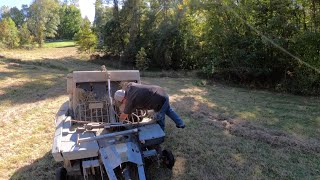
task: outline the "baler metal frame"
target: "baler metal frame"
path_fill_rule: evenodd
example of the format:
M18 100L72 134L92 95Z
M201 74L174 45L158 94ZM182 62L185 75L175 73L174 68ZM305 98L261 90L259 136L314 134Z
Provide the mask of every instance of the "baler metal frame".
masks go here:
M67 90L69 94L69 101L63 104L57 114L56 119L56 129L52 151L52 154L55 160L64 162L64 167L60 168L56 171L56 179L66 179L71 176L76 176L88 179L93 176L103 179L116 179L120 178L129 179L146 179L144 168L144 159L151 157L159 162L165 159L164 163L170 160L166 167L171 168L174 164L174 158L171 151L166 150L163 154L159 145L164 141L165 134L163 131L147 110L137 110L137 113L131 114L131 121L119 122L118 113L113 102L113 95L116 90L121 88L116 86L122 82L135 82L140 83L140 78L139 71L76 71L67 76ZM83 99L79 99L81 93L88 95Z

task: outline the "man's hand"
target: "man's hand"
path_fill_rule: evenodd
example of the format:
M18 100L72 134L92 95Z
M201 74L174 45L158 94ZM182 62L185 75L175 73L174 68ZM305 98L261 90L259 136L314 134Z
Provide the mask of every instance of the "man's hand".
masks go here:
M120 122L124 122L123 121L128 119L128 114L121 113L119 118Z

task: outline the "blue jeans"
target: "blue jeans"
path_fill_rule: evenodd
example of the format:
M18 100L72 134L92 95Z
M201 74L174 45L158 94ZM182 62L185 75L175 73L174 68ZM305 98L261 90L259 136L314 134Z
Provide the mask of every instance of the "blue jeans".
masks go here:
M182 119L174 112L170 106L169 101L169 97L167 96L165 101L159 112L156 113L155 118L158 122L158 123L163 130L164 130L165 126L165 115L169 116L175 123L177 126L181 126L185 124L184 123Z

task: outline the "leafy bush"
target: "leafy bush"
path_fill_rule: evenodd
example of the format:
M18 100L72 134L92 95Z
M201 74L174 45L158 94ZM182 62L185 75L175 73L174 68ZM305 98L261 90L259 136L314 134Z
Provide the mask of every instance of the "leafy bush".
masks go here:
M206 77L208 78L213 77L214 73L215 73L214 60L212 60L208 63L206 63L208 64L202 67L202 72L205 76Z
M148 69L150 61L147 57L147 55L144 48L142 47L138 53L137 52L136 59L136 67L140 70L144 70Z
M19 32L20 42L20 46L23 47L27 47L33 43L34 39L34 37L32 36L30 31L29 31L27 23L24 23L20 29Z

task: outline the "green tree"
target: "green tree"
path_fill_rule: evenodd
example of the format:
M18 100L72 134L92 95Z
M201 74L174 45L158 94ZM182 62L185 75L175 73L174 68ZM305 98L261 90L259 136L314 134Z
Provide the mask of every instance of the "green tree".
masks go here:
M320 16L319 10L320 4L318 0L236 0L203 1L195 0L136 0L128 1L108 0L113 3L113 13L111 18L107 18L106 26L96 32L103 32L105 50L108 54L117 55L122 55L124 62L139 65L138 55L142 46L144 50L144 57L150 59L149 65L154 68L169 69L202 69L207 77L217 76L220 78L237 82L289 91L296 93L314 93L320 91L320 77L314 73L319 73L319 49L318 44ZM100 17L111 17L101 10Z
M112 9L108 7L104 7L106 6L102 3L105 1L101 0L96 0L95 7L95 16L93 24L94 31L98 34L100 38L103 38L103 30L108 20L109 21L112 17Z
M318 58L307 56L304 49L308 49L308 54L316 54L317 45L313 49L299 40L304 39L307 44L317 44L310 39L318 39L317 33L308 33L318 28L317 21L312 21L312 17L316 17L312 2L303 0L299 1L283 0L271 0L257 1L251 0L234 2L225 0L218 3L206 3L207 15L207 31L205 41L205 49L208 59L207 65L213 67L215 74L242 83L248 83L266 87L272 86L280 90L290 91L296 93L316 92L313 87L318 87L319 77L314 75L314 68L319 68ZM303 56L303 60L298 58ZM304 63L307 62L308 66Z
M138 45L137 42L140 34L139 29L140 31L140 24L139 8L140 0L132 0L130 1L126 1L126 3L123 9L124 13L126 11L129 13L125 16L127 16L128 20L127 24L129 25L128 28L129 41L125 49L124 50L124 56L125 56L124 60L128 62L133 63L135 59L135 56L139 50L137 46Z
M4 5L5 6L0 7L0 19L7 17L8 17L8 16L10 9L9 7Z
M57 1L55 0L35 0L31 5L29 8L29 17L27 21L28 23L29 28L34 36L36 41L39 45L41 48L43 45L43 41L44 43L45 38L49 37L50 38L55 37L60 21L58 11L59 5Z
M14 48L18 46L19 44L18 30L13 20L9 17L7 18L3 18L0 23L0 42L1 42L8 48Z
M20 29L19 29L20 45L22 47L27 46L33 43L33 39L34 37L32 36L30 31L29 31L27 23L24 23Z
M16 7L12 7L14 8L10 8L10 9L7 13L3 14L3 18L8 17L10 17L15 23L18 28L21 27L24 22L25 18L24 14Z
M29 6L25 4L24 3L21 7L20 13L21 12L25 18L25 21L29 16Z
M78 50L82 52L86 52L90 53L93 52L97 45L97 37L93 32L90 27L90 21L86 18L85 18L81 27L80 31L77 33L76 34L74 38L75 41L78 46Z
M80 30L80 27L82 22L81 13L79 9L76 6L72 5L68 5L64 4L60 9L59 11L60 23L58 26L58 31L57 31L60 38L67 39L72 39L76 33Z
M104 41L105 49L106 52L117 56L121 55L125 48L125 45L128 41L128 35L126 31L126 24L123 17L121 16L119 8L118 0L113 0L112 17L108 20L101 33L103 37Z

